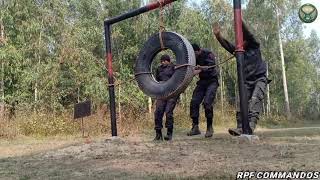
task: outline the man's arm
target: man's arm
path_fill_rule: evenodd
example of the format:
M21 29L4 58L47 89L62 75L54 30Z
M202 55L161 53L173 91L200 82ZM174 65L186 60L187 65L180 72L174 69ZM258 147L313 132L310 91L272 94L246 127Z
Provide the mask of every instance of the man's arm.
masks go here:
M260 46L260 45L257 40L256 40L254 36L249 30L245 23L242 20L243 35L245 36L243 37L246 42L247 40L248 45L251 47L255 48L259 48Z
M235 46L231 43L222 37L224 36L221 35L221 31L220 26L218 23L214 23L212 29L213 27L213 32L216 38L224 49L226 49L229 53L233 54L235 51Z
M217 40L218 40L222 47L228 51L229 53L233 54L235 51L235 46L231 43L225 39L223 38L221 34L217 35L216 36Z
M197 68L198 67L196 67L193 74L195 76L201 73L202 70Z
M214 74L214 76L219 76L219 68L217 66L214 65L216 65L216 58L214 54L212 53L211 52L206 60L207 67L208 66L215 66L215 67L208 68L207 69L203 69L202 71L207 73Z

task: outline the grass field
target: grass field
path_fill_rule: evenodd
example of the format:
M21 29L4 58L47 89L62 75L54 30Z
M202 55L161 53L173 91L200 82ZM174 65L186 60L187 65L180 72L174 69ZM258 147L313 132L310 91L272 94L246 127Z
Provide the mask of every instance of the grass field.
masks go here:
M237 138L229 136L224 130L219 130L212 139L205 139L203 135L194 137L185 136L186 130L179 130L175 134L174 141L170 142L156 143L152 142L153 134L136 135L135 137L127 137L114 140L108 140L104 137L99 137L88 139L72 137L55 137L38 139L23 137L9 141L4 140L0 141L0 179L235 179L237 171L246 170L254 171L259 170L282 170L287 171L320 170L320 128L314 127L306 127L304 128L282 129L258 129L259 141L254 143L242 142Z

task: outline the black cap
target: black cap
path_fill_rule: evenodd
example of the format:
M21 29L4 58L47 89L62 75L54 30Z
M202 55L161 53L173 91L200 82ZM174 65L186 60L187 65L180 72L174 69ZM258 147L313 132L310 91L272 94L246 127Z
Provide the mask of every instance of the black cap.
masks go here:
M161 62L165 61L169 61L170 63L171 59L170 56L166 54L164 55L162 55L160 59Z
M192 43L192 46L195 52L196 51L200 51L200 49L199 45L194 43L193 45Z

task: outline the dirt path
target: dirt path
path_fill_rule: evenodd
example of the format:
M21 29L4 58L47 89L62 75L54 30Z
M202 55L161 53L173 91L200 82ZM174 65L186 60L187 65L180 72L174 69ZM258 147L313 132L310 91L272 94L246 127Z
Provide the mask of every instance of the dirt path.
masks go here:
M90 142L85 143L79 140L61 141L47 141L43 142L51 147L46 147L39 144L33 147L42 147L41 151L38 150L31 154L23 153L20 149L15 156L11 153L10 157L1 156L0 163L0 179L234 179L237 171L246 170L254 171L255 170L282 170L286 171L293 170L299 171L304 170L320 170L320 128L294 128L296 129L272 130L259 130L260 141L256 144L240 143L239 139L231 137L223 132L216 133L215 137L211 139L205 139L203 136L191 137L184 136L184 132L176 133L174 142L154 143L150 140L151 136L135 138L127 138L110 141L106 141L102 138L98 138ZM0 142L0 153L3 154L4 149L24 148L23 143L9 146Z

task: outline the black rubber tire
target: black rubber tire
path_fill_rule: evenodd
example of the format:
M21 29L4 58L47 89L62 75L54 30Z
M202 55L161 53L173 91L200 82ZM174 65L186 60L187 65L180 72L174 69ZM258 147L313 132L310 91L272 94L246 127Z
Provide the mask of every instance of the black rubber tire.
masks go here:
M140 73L147 72L151 72L151 66L155 56L161 51L160 39L159 38L159 33L156 33L149 38L140 52L135 65L135 69L136 79L138 83L140 89L147 95L153 98L161 99L165 99L173 97L178 95L184 91L192 80L194 71L194 68L191 66L186 66L176 69L174 74L169 80L164 82L160 82L156 81L152 74L143 74L137 75ZM176 65L188 64L192 65L196 64L195 54L191 44L187 39L180 35L174 32L163 32L162 35L164 45L166 49L172 50L176 57Z

